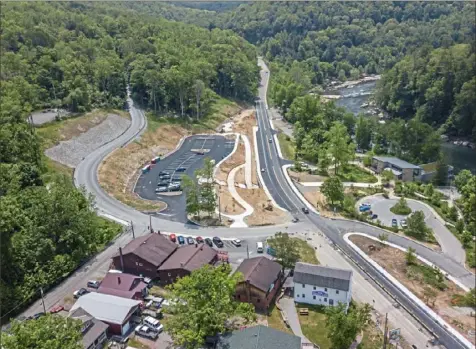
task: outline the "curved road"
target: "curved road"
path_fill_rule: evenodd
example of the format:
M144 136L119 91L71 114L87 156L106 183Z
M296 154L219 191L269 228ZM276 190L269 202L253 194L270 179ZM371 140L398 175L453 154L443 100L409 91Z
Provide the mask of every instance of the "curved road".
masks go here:
M169 231L193 235L199 231L201 235L218 235L222 237L262 237L271 235L278 231L321 231L335 244L339 247L389 292L416 315L422 322L436 334L444 345L449 348L462 348L466 347L454 337L441 325L434 322L431 317L422 310L380 274L345 243L342 235L350 231L356 231L378 236L383 231L363 223L325 219L312 212L306 216L299 211L305 206L288 183L281 169L283 162L279 157L275 144L269 141L275 132L271 127L267 110L266 95L269 75L269 71L264 63L260 62L261 68L262 85L259 89L259 99L256 106L259 127L258 138L259 155L261 167L265 168L263 179L271 194L278 204L301 218L300 223L285 225L242 229L238 228L223 228L199 227L149 216L123 204L106 194L98 183L97 170L102 160L116 148L121 147L139 137L145 129L146 119L142 110L136 108L129 98L129 104L132 120L130 128L120 137L98 149L86 157L76 169L74 176L76 185L84 186L87 191L95 195L98 212L118 221L128 222L133 221L137 236L146 233L150 218L154 230ZM393 234L389 234L389 241L405 247L411 246L415 248L418 254L424 257L461 280L467 287L474 287L474 275L468 272L463 266L444 254L436 252L403 237Z

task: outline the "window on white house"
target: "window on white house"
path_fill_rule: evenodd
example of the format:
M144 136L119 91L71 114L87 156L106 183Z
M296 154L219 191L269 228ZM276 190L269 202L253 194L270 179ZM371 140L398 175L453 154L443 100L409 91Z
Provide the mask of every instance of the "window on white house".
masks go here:
M324 298L324 302L327 302L327 298Z
M336 294L339 294L339 290L336 290Z
M323 289L325 290L325 292L329 291L326 289L328 288Z
M316 287L314 285L313 290L316 290Z
M299 294L297 294L297 298L299 298Z
M302 288L305 288L305 284L302 284Z
M316 296L313 296L314 301L316 298Z
M302 298L305 298L305 294L302 294Z

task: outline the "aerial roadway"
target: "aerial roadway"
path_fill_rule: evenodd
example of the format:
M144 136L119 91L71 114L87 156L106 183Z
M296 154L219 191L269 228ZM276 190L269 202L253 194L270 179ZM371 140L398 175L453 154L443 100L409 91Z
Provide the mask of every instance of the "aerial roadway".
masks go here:
M368 274L379 283L434 333L447 348L466 348L463 344L432 318L348 246L342 236L348 232L360 232L375 236L383 233L380 229L356 222L325 219L315 212L303 213L302 208L306 206L286 178L282 168L287 162L280 158L275 142L274 132L269 118L266 99L269 71L265 64L260 60L262 79L256 106L259 131L257 135L257 141L260 166L265 171L261 173L265 186L277 205L287 210L294 216L300 218L298 222L284 225L247 228L200 227L192 224L171 221L160 217L152 217L126 205L111 197L100 187L97 174L98 168L103 159L115 149L122 147L140 137L147 125L144 112L136 107L131 99L128 100L132 122L130 128L121 136L90 154L79 164L74 173L74 178L76 186L84 186L87 191L95 195L95 203L99 214L124 224L133 222L136 236L147 233L150 224L156 230L192 235L248 238L270 236L279 231L295 232L300 231L318 231L322 233L357 263ZM431 250L403 237L391 235L388 240L403 247L414 247L417 253L457 278L469 287L474 287L474 275L467 271L464 267L449 256ZM116 249L116 245L110 247Z

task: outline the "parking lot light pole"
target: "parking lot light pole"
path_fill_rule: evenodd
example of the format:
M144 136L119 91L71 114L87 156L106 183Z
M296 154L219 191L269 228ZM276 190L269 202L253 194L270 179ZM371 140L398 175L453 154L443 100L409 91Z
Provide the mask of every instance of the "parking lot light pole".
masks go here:
M219 221L222 222L221 215L221 211L220 198L221 188L222 187L218 186L218 207Z

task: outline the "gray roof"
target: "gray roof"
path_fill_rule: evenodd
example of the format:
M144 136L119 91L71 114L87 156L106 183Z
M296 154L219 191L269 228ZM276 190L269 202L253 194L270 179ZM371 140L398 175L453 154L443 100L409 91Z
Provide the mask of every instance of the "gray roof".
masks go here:
M89 348L98 338L102 336L104 332L106 332L109 326L101 321L94 318L86 311L80 307L69 314L69 317L81 320L83 324L88 321L91 321L91 326L88 326L82 334L82 342L84 348Z
M123 324L130 314L137 308L141 301L132 300L115 296L93 292L91 292L79 298L70 310L72 312L80 307L95 318L108 323Z
M216 349L301 349L301 338L297 336L276 330L262 325L258 325L241 330L239 330L224 334L220 336L217 344Z
M345 291L349 291L352 275L352 271L310 264L307 263L297 262L294 271L293 279L295 283L305 284Z
M391 164L402 169L406 168L413 169L419 169L420 167L416 165L412 164L408 162L395 157L375 156L372 158L386 163L387 163Z

